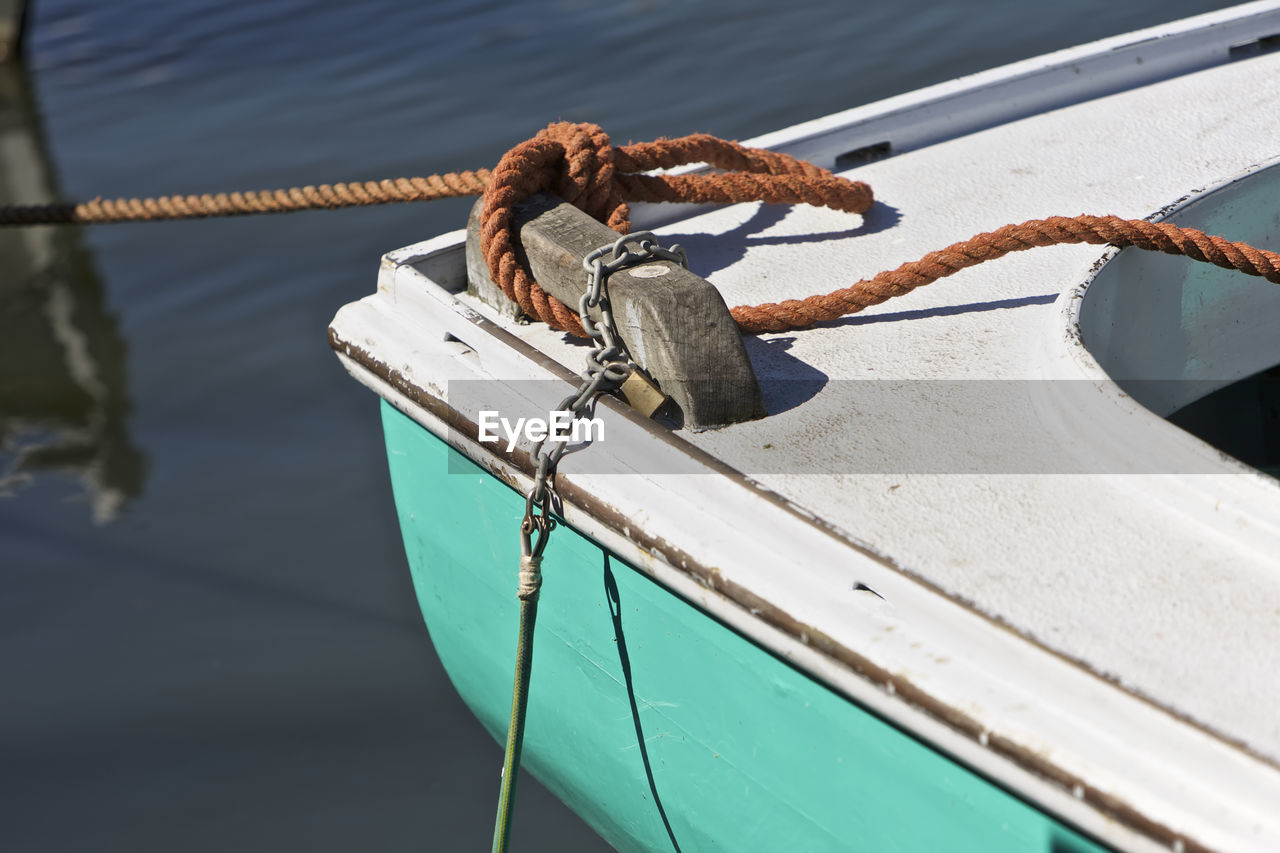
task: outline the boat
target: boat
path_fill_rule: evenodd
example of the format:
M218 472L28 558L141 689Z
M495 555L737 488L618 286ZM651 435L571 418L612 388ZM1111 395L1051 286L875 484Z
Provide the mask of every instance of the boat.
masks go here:
M1232 271L1133 248L1075 245L1038 248L977 266L849 317L796 331L742 337L765 412L727 425L649 416L608 395L593 410L604 434L574 444L555 473L557 526L546 548L522 764L618 850L1278 851L1280 843L1280 432L1280 287ZM873 186L877 203L860 216L812 206L635 204L632 226L686 250L692 272L710 281L728 304L774 302L831 289L1011 222L1088 212L1170 223L1276 251L1280 235L1280 3L1256 2L1053 53L783 129L743 144L793 155ZM564 333L522 318L468 274L467 229L386 253L374 293L340 309L328 335L348 371L380 396L387 457L409 568L430 636L459 694L496 739L507 735L519 610L516 587L536 436L484 441L485 418L553 413L578 384L587 347Z

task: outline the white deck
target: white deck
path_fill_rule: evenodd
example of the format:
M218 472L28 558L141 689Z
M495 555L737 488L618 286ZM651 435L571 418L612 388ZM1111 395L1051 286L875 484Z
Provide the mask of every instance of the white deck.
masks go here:
M895 453L893 410L853 407L845 380L1036 380L1090 374L1071 363L1066 302L1103 252L1093 246L1042 248L988 263L824 328L762 337L748 345L772 413L764 420L684 437L898 567L901 581L850 549L842 556L816 539L800 541L787 563L731 559L733 551L787 549L785 522L738 547L714 530L713 517L728 516L739 498L703 478L645 472L631 478L575 475L575 455L566 456L565 475L623 508L649 494L671 494L672 505L630 516L691 553L722 549L721 572L986 726L1185 837L1221 849L1268 849L1280 840L1280 714L1280 485L1178 437L1200 474L947 473L947 457L922 460L912 473L868 469L868 441ZM690 252L692 267L718 285L730 305L785 299L830 290L1007 222L1085 212L1140 218L1280 154L1280 52L1200 71L929 145L849 172L872 185L880 204L866 219L802 206L780 211L742 204L665 226ZM427 323L439 310L403 288L457 274L456 237L394 253L379 303L345 321L350 329L381 330L393 309ZM1142 835L1095 820L1055 794L1029 789L965 745L952 742L884 697L857 696L1117 844L1142 847ZM387 344L386 359L424 389L457 377L459 355L418 343L404 350ZM520 326L461 296L470 307L576 372L584 351L540 326ZM843 689L843 677L801 648L780 640L770 644ZM1046 433L1090 442L1088 412L1045 425ZM956 386L940 381L913 386L946 413ZM1133 422L1163 441L1174 427L1138 411ZM847 591L857 582L873 586L888 602L854 603ZM714 594L672 586L717 613ZM357 374L408 411L415 407L359 370ZM795 392L794 381L826 380L816 396ZM488 367L491 375L533 376L532 368L504 374L499 354ZM1051 407L999 420L1035 422ZM691 526L686 502L707 514ZM938 614L924 600L951 599ZM606 452L623 454L625 435ZM370 346L386 336L364 331Z
M1268 556L1212 518L1189 517L1149 494L1164 484L1094 476L867 473L866 444L900 425L848 410L851 394L841 389L829 408L819 396L760 421L684 437L894 560L903 568L1048 646L1276 760L1280 754L1280 538ZM1005 223L1081 212L1143 218L1186 195L1280 155L1280 54L1270 54L1055 111L920 149L845 173L871 184L879 201L896 209L899 220L880 228L883 211L873 211L865 234L853 216L803 206L779 213L742 204L660 229L686 245L694 270L708 275L732 305L796 298L839 287ZM1081 283L1102 252L1091 245L1036 249L981 265L827 327L762 337L750 349L770 401L784 394L787 381L813 381L809 368L832 380L1053 379L1045 348L1060 335L1062 309L1056 298ZM575 370L581 353L538 327L508 327ZM1280 483L1265 483L1255 513L1280 522ZM950 385L921 386L920 394L944 393ZM1223 462L1223 477L1248 479Z

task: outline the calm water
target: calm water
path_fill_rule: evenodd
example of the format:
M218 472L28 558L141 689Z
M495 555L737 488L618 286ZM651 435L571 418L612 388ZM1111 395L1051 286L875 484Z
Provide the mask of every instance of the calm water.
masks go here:
M0 835L8 851L487 850L501 756L445 680L415 607L393 514L374 397L347 377L326 345L325 326L337 307L372 290L380 253L462 225L469 201L217 221L3 232L0 241L0 541ZM35 0L28 77L0 77L6 104L0 125L25 142L4 145L20 165L4 191L36 193L43 182L68 198L245 189L418 174L491 164L501 152L554 119L595 120L621 141L700 130L740 138L1023 57L1226 5L1188 0L855 4L835 3L589 2L470 3L134 0ZM522 783L515 850L607 850L607 846L535 783Z

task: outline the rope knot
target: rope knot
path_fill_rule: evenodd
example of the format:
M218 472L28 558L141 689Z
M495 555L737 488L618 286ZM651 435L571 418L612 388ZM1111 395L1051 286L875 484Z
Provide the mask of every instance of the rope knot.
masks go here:
M749 148L705 134L613 147L604 131L595 124L555 123L506 153L493 171L485 192L481 218L481 249L494 281L528 315L560 330L586 337L576 313L541 289L515 253L513 232L514 206L536 193L550 190L623 235L630 230L630 211L627 201L715 203L758 201L787 204L806 203L862 214L873 204L872 192L866 184L840 178L812 164L777 152ZM677 175L644 173L700 161L725 171L718 174Z

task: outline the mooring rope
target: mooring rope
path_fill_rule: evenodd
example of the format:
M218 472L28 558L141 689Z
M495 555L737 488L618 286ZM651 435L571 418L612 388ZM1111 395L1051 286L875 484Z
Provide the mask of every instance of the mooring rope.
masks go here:
M840 178L812 164L777 152L749 148L705 134L613 148L603 130L596 125L557 123L512 149L497 163L483 198L480 245L494 282L531 317L578 336L585 336L577 313L542 290L518 258L513 237L514 207L536 192L551 191L623 235L630 230L630 212L627 201L721 203L748 201L826 206L853 213L865 213L875 201L867 184ZM700 161L728 171L720 174L675 175L639 173Z
M542 290L517 257L512 230L515 205L537 192L552 191L621 233L629 231L629 201L659 202L808 204L861 214L874 202L871 188L799 159L702 134L615 147L601 128L591 124L555 123L506 153L492 172L486 169L380 181L329 184L264 191L103 200L69 204L0 206L0 226L151 221L299 211L484 195L481 247L494 281L529 317L581 337L584 333L577 313ZM1280 283L1280 255L1176 225L1108 216L1079 215L1026 221L983 233L830 293L730 310L741 331L748 334L797 330L852 314L980 263L1034 247L1074 243L1106 244L1181 255ZM718 173L678 175L645 173L701 161L723 171Z
M97 199L77 204L9 205L0 207L0 226L80 223L99 224L203 218L268 213L279 213L430 200L479 195L489 181L489 169L378 181L328 184L272 190L195 195L172 195L148 198Z
M1015 252L1041 246L1080 243L1132 247L1184 256L1280 283L1280 255L1176 225L1108 216L1053 217L1010 225L962 241L831 293L778 303L735 307L731 312L739 327L747 333L775 332L803 328L851 314L973 266Z
M493 171L481 217L481 247L494 282L529 316L570 333L582 335L578 315L540 288L516 256L512 235L515 205L534 193L551 190L621 233L630 229L627 201L657 201L802 203L864 214L874 202L871 190L865 183L844 179L805 161L703 135L614 148L596 125L555 124L507 153ZM985 261L1034 247L1070 243L1112 244L1177 254L1280 282L1280 255L1167 223L1083 215L1034 220L979 235L833 292L775 303L734 307L730 312L742 332L750 334L794 330L837 319ZM634 173L691 162L705 162L731 173L703 175L651 175Z

